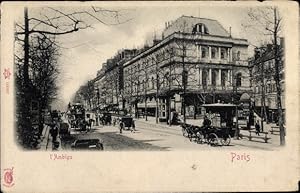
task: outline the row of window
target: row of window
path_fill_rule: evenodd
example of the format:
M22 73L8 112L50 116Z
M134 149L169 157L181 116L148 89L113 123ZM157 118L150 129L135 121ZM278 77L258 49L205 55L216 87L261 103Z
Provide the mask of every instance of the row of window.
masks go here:
M200 57L203 58L209 58L209 53L211 58L212 59L216 59L220 57L221 60L222 59L228 59L229 55L228 54L228 50L231 48L220 48L220 53L219 52L219 48L217 47L210 47L211 48L210 50L210 54L209 52L209 48L208 46L203 46L202 44L200 52ZM240 53L238 50L238 55L240 55ZM220 54L220 56L218 55ZM238 57L239 59L239 56Z
M272 93L276 92L276 84L274 83L268 83L270 84L266 84L265 87L265 93ZM261 93L262 91L262 86L256 86L255 89L255 93Z
M133 82L131 85L129 82L125 83L125 87L129 88L130 86L133 87L134 91L137 92L137 90L144 90L145 88L152 89L156 89L156 81L154 77L150 77L149 81L142 80L144 81L139 81ZM228 70L221 70L221 86L224 87L227 85L230 85L231 83L228 76ZM209 70L207 69L203 69L202 71L201 78L202 76L201 83L204 87L207 86L208 86L209 76ZM217 86L219 72L220 71L216 69L212 69L211 80L211 85L213 86ZM242 75L241 73L237 73L235 77L235 84L237 87L241 87L242 85ZM169 86L169 81L165 80L166 81L161 82L161 86L164 87ZM168 73L166 73L166 78L168 75ZM188 76L188 74L185 75Z

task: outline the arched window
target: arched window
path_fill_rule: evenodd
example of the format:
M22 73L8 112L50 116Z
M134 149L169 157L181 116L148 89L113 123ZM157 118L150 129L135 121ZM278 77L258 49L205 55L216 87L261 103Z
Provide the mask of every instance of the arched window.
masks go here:
M242 86L242 77L241 73L238 73L236 76L236 86L238 87Z
M208 27L207 29L206 25L202 23L199 23L195 25L193 29L193 33L196 33L209 34Z

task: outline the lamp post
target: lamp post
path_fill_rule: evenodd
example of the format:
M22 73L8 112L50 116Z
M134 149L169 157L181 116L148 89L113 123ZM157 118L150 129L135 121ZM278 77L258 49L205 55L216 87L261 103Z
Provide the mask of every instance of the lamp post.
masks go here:
M99 88L96 89L97 103L97 108L99 105L99 99L100 95L99 92Z

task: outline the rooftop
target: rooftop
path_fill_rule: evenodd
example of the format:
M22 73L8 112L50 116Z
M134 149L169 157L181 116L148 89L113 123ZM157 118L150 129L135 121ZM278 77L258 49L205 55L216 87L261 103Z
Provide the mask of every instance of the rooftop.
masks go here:
M178 31L187 33L191 33L193 30L193 28L195 25L200 23L205 25L206 26L208 30L210 35L218 36L229 37L230 35L218 21L213 19L203 18L196 17L192 16L185 16L183 15L167 26L163 33L165 37L175 32L179 32Z

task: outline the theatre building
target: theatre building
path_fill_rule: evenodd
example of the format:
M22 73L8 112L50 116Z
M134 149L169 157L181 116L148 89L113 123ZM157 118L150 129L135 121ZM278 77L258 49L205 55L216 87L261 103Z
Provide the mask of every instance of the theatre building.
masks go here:
M244 92L250 92L250 74L247 60L248 58L248 43L246 39L235 38L217 21L212 19L183 16L172 22L168 22L160 40L154 40L152 45L129 60L123 65L124 75L124 96L126 107L132 112L143 112L147 111L149 115L155 115L157 105L160 121L166 120L171 109L175 110L181 115L185 106L187 116L193 117L201 114L201 104L219 102L229 103L236 102Z

